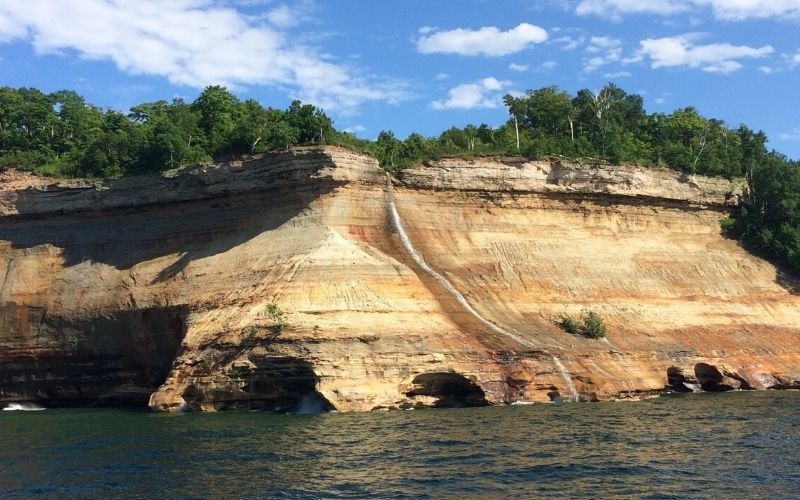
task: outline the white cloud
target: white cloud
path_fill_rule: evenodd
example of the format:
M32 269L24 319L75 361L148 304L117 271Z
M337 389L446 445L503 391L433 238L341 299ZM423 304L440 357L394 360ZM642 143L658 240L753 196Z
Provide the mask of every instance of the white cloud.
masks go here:
M366 127L360 124L356 124L345 128L344 132L350 133L355 135L355 134L367 131Z
M585 52L587 56L584 60L584 69L587 73L595 71L608 64L620 61L622 52L622 46L621 41L615 38L602 36L592 36Z
M800 64L800 50L798 50L798 52L794 54L792 60L794 64Z
M772 53L774 49L769 45L758 48L746 46L736 46L726 43L718 43L703 45L698 45L693 42L700 37L694 33L680 36L655 39L647 39L640 42L641 47L638 53L638 58L649 57L652 68L686 66L692 68L699 68L706 72L721 73L730 73L739 70L743 65L737 60L745 58L760 58Z
M604 73L602 77L610 79L620 78L624 78L632 76L630 72L622 70L623 71L610 72Z
M624 15L629 14L670 15L680 12L684 12L690 9L690 2L671 0L582 0L577 5L575 11L578 15L595 15L608 18L615 20L620 20Z
M519 72L527 72L530 66L528 65L524 65L513 63L511 63L508 68L512 71Z
M435 80L439 81L449 79L450 77L450 75L446 73L439 73L435 76Z
M779 133L779 138L782 140L800 140L800 128L796 127L790 132Z
M522 51L532 45L546 41L548 36L544 29L527 23L521 23L516 27L507 31L502 31L496 27L483 27L477 30L473 30L460 28L448 31L435 31L429 28L420 32L424 35L417 41L417 49L420 53L427 54L437 53L473 56L482 55L492 57L504 56Z
M501 90L506 86L511 83L507 81L500 81L493 77L489 77L482 80L481 83L486 90L492 91L496 91Z
M554 61L544 61L539 67L540 70L543 70L548 71L553 69L558 66L558 63Z
M574 37L567 35L553 39L553 43L554 42L561 45L563 50L572 50L583 44L586 38L582 36Z
M292 10L286 5L282 5L273 9L266 14L266 16L269 22L279 27L291 27L298 21Z
M293 43L276 26L290 22L290 11L280 6L266 13L266 20L246 16L233 8L223 6L210 0L175 0L168 2L153 0L83 0L77 3L58 0L0 1L0 42L16 39L30 41L38 54L60 54L73 52L83 59L112 61L120 70L128 73L166 77L173 84L199 88L212 84L239 86L261 85L289 89L293 96L330 109L351 109L363 102L373 100L395 102L407 98L406 88L398 82L362 76L351 68L336 64L313 48Z
M431 102L431 107L436 110L457 109L495 108L499 106L501 102L501 92L508 87L512 82L498 80L493 77L489 77L476 82L462 84L452 88L448 92L448 99L444 100L438 100Z
M764 74L768 75L772 74L776 71L775 68L768 66L758 66L758 71Z
M665 16L686 13L696 14L705 9L710 9L717 20L740 21L748 19L765 18L800 19L800 1L796 0L582 0L576 5L575 12L580 15L595 15L617 20L628 14L643 14Z
M738 21L757 18L792 18L796 19L800 18L800 1L796 0L692 0L697 4L710 6L713 10L715 17L722 20Z

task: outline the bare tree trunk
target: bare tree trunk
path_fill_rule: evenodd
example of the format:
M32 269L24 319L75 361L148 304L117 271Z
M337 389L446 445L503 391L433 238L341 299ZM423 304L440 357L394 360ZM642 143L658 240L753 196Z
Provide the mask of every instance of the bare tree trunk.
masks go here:
M570 128L571 140L573 143L575 139L574 132L574 128L573 121L571 116L568 117Z
M250 148L250 154L252 155L256 146L259 142L261 139L260 135L251 145Z
M516 115L514 115L515 130L516 136L516 148L518 152L520 148L520 142L518 124L518 120Z
M694 160L692 166L692 172L694 173L696 169L696 165L699 160L699 159L707 144L708 130L706 130L704 135L703 136L701 144L701 147Z

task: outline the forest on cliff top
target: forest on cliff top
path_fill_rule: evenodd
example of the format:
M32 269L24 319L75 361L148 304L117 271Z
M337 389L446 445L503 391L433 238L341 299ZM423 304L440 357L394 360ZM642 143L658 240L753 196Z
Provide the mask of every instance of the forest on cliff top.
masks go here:
M599 91L581 89L573 96L553 86L503 98L510 118L498 128L484 124L450 128L434 138L414 133L401 140L390 131L382 131L374 142L334 128L332 119L317 107L294 100L287 109L265 107L252 98L242 101L222 86L209 86L192 102L177 99L138 104L125 113L89 104L75 91L63 90L48 94L33 88L0 87L0 168L13 167L55 177L115 177L173 169L212 160L289 149L293 146L335 144L375 155L384 169L392 172L442 156L517 155L533 158L559 156L590 163L630 163L671 168L691 174L746 178L748 189L747 201L732 218L723 222L725 230L755 252L800 272L800 164L768 148L766 134L741 125L733 129L721 120L703 117L692 106L669 113L646 113L641 95L628 93L611 83Z

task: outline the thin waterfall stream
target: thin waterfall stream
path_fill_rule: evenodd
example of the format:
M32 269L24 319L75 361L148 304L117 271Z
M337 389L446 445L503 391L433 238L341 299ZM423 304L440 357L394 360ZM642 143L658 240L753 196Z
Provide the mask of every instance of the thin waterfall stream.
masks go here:
M452 284L447 278L432 268L424 259L411 240L398 213L394 198L391 177L387 174L386 178L387 206L392 222L406 250L415 262L419 266L438 281L459 304L471 315L493 331L529 348L543 351L552 357L553 362L570 392L570 401L578 401L579 396L570 375L557 356L512 332L501 327L484 317L473 308L466 299Z

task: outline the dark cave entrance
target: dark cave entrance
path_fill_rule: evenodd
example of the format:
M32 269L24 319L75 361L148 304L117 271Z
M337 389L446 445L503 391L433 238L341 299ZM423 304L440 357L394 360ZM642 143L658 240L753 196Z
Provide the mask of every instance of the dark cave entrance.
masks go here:
M418 375L412 380L414 388L405 394L410 397L419 396L428 396L438 398L435 407L443 408L487 406L489 404L485 397L484 391L474 382L462 375L448 372L432 372Z
M203 386L189 386L182 396L188 405L187 409L195 410L210 404L216 410L252 410L302 414L314 414L332 411L336 408L318 391L319 377L315 372L313 365L304 359L288 356L263 355L251 353L248 358L251 364L245 368L239 368L227 373L234 385L211 388ZM236 355L236 350L229 354Z
M695 375L702 389L707 392L723 392L735 389L731 386L723 383L724 378L722 373L714 366L706 363L697 363L694 368Z

